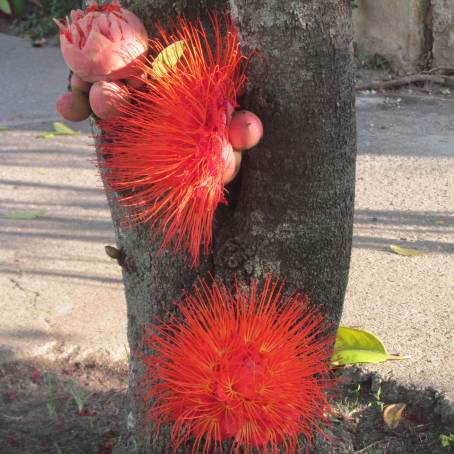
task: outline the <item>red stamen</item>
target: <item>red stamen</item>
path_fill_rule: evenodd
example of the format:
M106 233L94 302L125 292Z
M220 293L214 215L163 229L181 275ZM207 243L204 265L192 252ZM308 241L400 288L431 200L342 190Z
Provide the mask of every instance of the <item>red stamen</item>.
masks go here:
M147 223L155 239L159 231L162 235L161 251L172 243L174 251L189 251L194 266L199 262L200 246L204 245L205 255L209 252L212 241L212 225L215 210L219 203L226 203L222 178L224 163L222 159L222 149L228 138L226 121L229 105L236 106L238 92L245 82L245 76L240 66L242 61L236 32L231 20L226 18L227 33L223 37L218 19L213 16L214 46L210 46L206 32L201 23L193 24L184 19L179 19L173 33L169 34L161 29L161 38L150 42L152 54L156 55L173 42L182 40L185 44L183 55L175 66L165 74L157 77L150 62L143 63L143 70L151 76L146 83L146 90L132 90L132 102L116 120L101 122L103 137L99 161L109 189L120 194L119 201L129 212L123 224L128 226Z
M321 427L330 411L326 393L334 385L329 368L333 341L326 331L327 325L319 312L309 305L307 298L297 294L285 299L282 284L268 275L260 289L257 282L253 282L249 291L239 289L233 294L222 284L200 280L195 292L176 304L182 316L165 323L151 325L146 342L154 354L145 357L145 404L151 405L146 414L146 420L154 424L157 434L163 425L172 424L171 439L175 451L190 438L194 439L193 452L212 452L225 440L234 439L233 451L249 453L254 449L261 453L277 452L295 453L300 451L298 436L304 435L307 451L311 447L316 433L324 435Z

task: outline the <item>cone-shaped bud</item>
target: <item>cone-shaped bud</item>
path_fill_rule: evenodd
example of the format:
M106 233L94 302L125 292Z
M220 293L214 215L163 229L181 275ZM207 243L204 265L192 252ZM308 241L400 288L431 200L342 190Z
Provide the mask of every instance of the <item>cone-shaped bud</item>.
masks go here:
M121 7L118 0L113 0L111 4L98 5L94 0L85 11L79 10L72 10L69 18L62 20L54 20L60 31L60 40L63 57L69 68L84 80L91 82L104 79L115 80L126 78L135 73L136 69L136 59L146 52L148 44L148 37L144 26L140 19L129 11Z

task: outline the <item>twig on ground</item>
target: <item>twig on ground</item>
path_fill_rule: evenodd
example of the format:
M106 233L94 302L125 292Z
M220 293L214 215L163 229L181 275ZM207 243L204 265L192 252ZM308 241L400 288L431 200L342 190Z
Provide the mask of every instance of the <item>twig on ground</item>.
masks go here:
M438 72L446 75L450 75L454 74L454 67L446 66L442 66L440 67L436 67L424 72L425 73L432 74Z
M451 87L454 87L454 77L447 76L443 75L421 74L415 74L406 76L396 79L384 81L376 81L362 84L358 84L356 87L357 90L378 90L391 88L395 88L413 83L428 82L434 83Z
M370 448L385 440L379 440L377 441L376 441L359 450L354 451L353 454L358 454L366 451Z
M12 420L15 421L21 421L23 418L23 416L12 416L5 414L0 415L6 419Z

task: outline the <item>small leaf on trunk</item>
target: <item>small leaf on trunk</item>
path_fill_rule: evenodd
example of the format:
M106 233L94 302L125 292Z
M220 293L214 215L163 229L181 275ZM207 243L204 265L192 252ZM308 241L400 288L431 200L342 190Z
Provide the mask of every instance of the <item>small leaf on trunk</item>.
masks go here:
M153 77L156 78L162 77L164 75L176 64L182 55L184 51L185 47L185 42L181 40L173 43L160 52L152 64L153 72Z

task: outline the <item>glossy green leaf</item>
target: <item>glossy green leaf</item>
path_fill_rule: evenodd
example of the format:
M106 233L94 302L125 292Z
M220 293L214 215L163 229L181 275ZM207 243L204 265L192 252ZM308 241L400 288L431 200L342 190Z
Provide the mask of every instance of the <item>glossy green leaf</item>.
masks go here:
M71 129L71 128L60 122L54 122L53 125L54 129L54 133L57 135L75 135L76 133L77 132Z
M361 329L345 327L339 327L334 348L335 352L332 359L333 365L343 365L361 363L377 363L389 360L405 359L407 357L395 355L389 355L380 339L373 334Z
M0 0L0 11L6 14L7 15L11 15L12 13L12 11L9 3L8 0Z
M0 213L0 218L6 219L23 220L30 220L42 217L46 214L47 210L36 210L38 211L18 212L4 213Z
M153 77L156 78L162 77L164 75L175 65L183 54L185 47L185 42L181 40L171 44L162 51L158 55L155 59L152 64L153 72Z
M389 246L391 251L399 255L404 256L420 256L424 254L423 252L412 248L407 248L397 245L392 244Z

